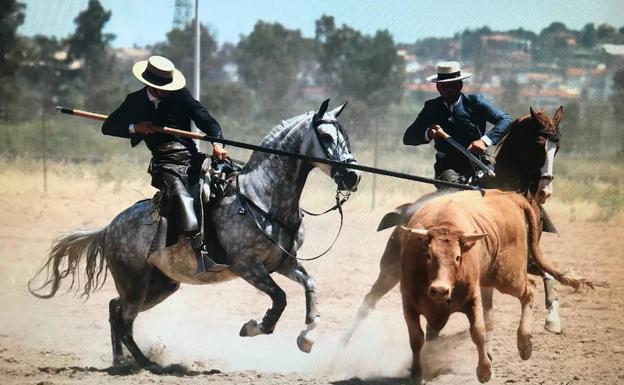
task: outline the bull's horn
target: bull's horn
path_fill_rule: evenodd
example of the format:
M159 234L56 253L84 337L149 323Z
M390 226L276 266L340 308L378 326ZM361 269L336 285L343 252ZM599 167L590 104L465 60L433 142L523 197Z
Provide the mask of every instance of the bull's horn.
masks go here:
M401 226L403 230L410 231L410 232L415 234L424 236L429 234L428 230L424 229L417 229L404 226Z
M463 241L468 242L475 242L487 236L489 234L487 233L471 233L473 234L468 233L464 233L461 238L462 238Z

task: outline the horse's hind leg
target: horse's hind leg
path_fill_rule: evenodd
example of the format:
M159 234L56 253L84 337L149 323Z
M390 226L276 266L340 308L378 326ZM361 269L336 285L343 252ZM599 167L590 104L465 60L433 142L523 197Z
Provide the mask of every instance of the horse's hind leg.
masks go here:
M120 298L114 298L109 303L109 320L111 331L111 339L113 354L113 367L125 367L127 364L123 356L123 347L120 333L122 333L124 328L120 327L121 317L121 305Z
M146 310L159 303L178 289L179 284L171 281L156 269L152 269L152 273L141 279L136 279L126 282L132 282L132 286L125 285L120 291L121 297L110 301L109 305L111 329L111 336L113 347L113 362L114 366L124 365L122 346L123 343L139 365L152 371L158 371L160 366L146 357L133 339L133 323L139 312Z
M362 320L366 318L370 312L374 309L378 301L399 283L400 279L400 244L398 235L399 227L395 228L388 241L380 262L380 270L376 280L358 308L356 319L351 327L342 338L342 343L347 344Z
M277 271L277 272L302 285L305 291L306 305L306 315L305 322L307 326L305 330L302 331L297 339L297 344L300 350L309 354L314 343L315 337L314 329L318 326L320 319L320 315L317 306L318 306L316 294L316 284L314 280L300 264L294 258L289 258Z
M254 320L251 320L244 324L239 333L240 336L254 336L262 334L271 334L274 330L275 326L286 306L286 294L275 282L270 276L269 272L264 265L259 261L255 261L248 265L242 264L233 265L231 270L257 289L269 295L272 301L272 307L268 309L260 323Z

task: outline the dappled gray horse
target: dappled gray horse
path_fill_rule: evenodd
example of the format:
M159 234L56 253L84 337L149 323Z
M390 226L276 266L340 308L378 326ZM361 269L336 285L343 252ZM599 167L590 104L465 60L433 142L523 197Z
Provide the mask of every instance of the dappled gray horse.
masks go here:
M41 298L50 298L58 291L62 278L72 275L72 287L80 258L86 259L87 280L83 288L83 296L87 296L103 285L108 267L112 274L119 297L111 300L109 304L111 333L114 367L125 367L122 344L126 347L140 366L156 372L163 369L144 355L133 339L133 323L139 312L147 310L161 302L177 290L181 283L200 284L219 283L239 277L271 297L272 305L260 322L252 320L243 325L240 336L251 336L272 333L286 305L286 294L269 275L273 272L277 272L301 284L305 288L306 308L306 329L302 331L297 340L299 349L310 352L313 342L313 330L319 323L314 280L294 257L305 238L299 202L309 172L316 166L335 180L338 190L355 191L360 178L359 172L337 167L258 152L254 152L211 215L218 239L226 252L229 268L193 276L196 264L191 247L183 240L161 252L149 255L150 246L157 230L157 215L150 199L138 202L121 213L105 229L90 231L72 231L56 240L40 273L46 270L48 274L43 286L30 292ZM346 133L336 119L346 105L327 112L329 100L325 100L317 112L310 112L287 120L276 126L260 144L265 147L347 163L355 162ZM43 288L50 288L48 293L40 293Z

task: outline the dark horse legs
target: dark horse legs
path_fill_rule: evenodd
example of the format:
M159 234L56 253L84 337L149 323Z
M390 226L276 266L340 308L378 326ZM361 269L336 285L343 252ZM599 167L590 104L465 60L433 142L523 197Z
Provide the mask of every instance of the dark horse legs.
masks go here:
M233 265L232 270L247 282L259 290L269 295L272 301L272 307L268 309L260 324L256 320L251 320L244 324L239 333L240 336L255 336L261 334L271 334L274 330L275 326L286 306L286 294L275 282L271 277L269 272L262 262L258 261L254 261L248 265Z
M151 274L148 275L148 279L133 281L134 287L121 291L124 293L131 293L134 295L124 295L109 302L109 319L111 327L111 338L113 354L113 366L118 367L125 366L125 361L123 355L122 342L134 358L141 367L154 369L159 366L147 358L142 352L136 343L133 338L133 323L139 312L147 310L159 303L172 294L179 288L179 284L170 280L158 270L153 268Z

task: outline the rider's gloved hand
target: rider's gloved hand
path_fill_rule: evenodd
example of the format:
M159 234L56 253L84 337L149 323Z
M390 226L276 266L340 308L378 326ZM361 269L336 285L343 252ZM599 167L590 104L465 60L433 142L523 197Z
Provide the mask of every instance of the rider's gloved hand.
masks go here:
M134 124L134 132L139 134L148 135L157 132L158 128L159 127L155 126L152 122L140 122Z
M432 124L428 129L427 133L427 137L428 137L430 141L431 139L444 140L444 136L441 134L445 132L443 130L439 125L435 124Z
M482 154L486 152L487 146L485 142L481 139L479 139L474 141L469 145L468 150L476 154Z
M218 143L214 143L213 146L213 157L214 157L219 160L225 160L227 157L228 152L224 149L222 145Z

